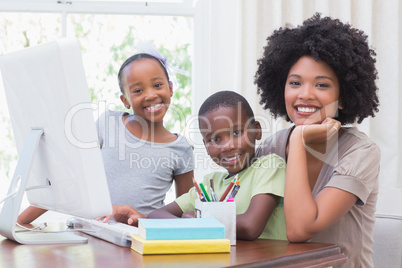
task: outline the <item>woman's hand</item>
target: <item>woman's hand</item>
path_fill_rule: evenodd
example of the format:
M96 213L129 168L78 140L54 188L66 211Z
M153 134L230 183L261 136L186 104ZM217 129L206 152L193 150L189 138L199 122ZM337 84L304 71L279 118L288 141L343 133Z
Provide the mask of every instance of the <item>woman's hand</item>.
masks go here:
M325 187L315 198L312 194L316 180L310 181L309 172L308 153L323 162L327 161L327 155L336 140L333 135L337 135L340 128L340 122L331 118L327 118L321 124L303 125L297 126L293 131L289 140L289 146L285 184L284 207L286 222L286 231L288 240L292 242L302 242L306 241L318 233L327 228L337 221L350 210L357 200L356 196L346 191L332 187ZM310 164L318 161L310 159Z
M317 144L324 143L331 139L335 134L337 134L341 127L341 123L333 118L328 117L320 124L303 125L297 127L301 128L302 134L303 143L307 145L312 144Z
M112 218L118 222L126 223L127 224L131 225L138 226L138 219L141 218L147 218L147 215L142 214L132 207L128 205L113 205L113 210L112 214L109 215L104 217L98 218L98 220L103 220L103 222L107 222L108 221Z

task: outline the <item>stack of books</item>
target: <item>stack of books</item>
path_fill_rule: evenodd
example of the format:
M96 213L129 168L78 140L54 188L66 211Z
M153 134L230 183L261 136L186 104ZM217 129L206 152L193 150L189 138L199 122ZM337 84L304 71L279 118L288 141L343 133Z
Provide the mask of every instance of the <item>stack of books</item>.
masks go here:
M225 238L225 227L221 222L214 218L179 218L177 219L139 219L138 230L138 235L131 235L132 239L131 248L135 251L141 254L172 254L195 253L230 253L230 240Z

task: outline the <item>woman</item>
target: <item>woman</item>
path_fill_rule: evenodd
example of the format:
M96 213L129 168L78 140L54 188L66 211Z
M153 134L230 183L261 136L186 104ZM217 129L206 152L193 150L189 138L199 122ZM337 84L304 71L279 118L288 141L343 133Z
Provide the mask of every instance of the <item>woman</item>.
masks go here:
M377 74L375 66L375 52L368 47L366 35L361 31L330 17L322 17L316 14L296 28L281 28L275 31L267 39L263 57L258 60L258 68L255 79L261 99L261 103L276 117L283 117L295 124L288 129L280 131L265 141L258 150L258 155L275 153L283 157L287 162L284 204L287 234L288 240L292 242L312 241L333 243L337 244L348 257L345 267L373 267L372 250L375 206L377 201L380 154L379 148L363 133L353 127L345 127L346 123L361 123L363 119L378 112L379 103L375 81Z

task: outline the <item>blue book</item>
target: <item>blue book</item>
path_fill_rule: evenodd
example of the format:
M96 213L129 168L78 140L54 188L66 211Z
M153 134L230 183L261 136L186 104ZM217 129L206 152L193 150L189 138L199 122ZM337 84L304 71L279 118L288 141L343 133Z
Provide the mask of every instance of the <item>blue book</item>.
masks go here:
M143 239L150 240L156 240L201 239L221 239L225 238L225 226L218 220L214 218L188 218L166 219L150 219L147 218L143 219L139 219L138 228L138 233Z

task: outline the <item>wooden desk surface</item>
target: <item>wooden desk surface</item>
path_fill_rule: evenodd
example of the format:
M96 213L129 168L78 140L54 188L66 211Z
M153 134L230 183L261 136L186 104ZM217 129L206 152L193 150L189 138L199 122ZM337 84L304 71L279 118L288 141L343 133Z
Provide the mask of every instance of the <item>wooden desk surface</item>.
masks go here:
M243 241L237 241L237 245L231 247L231 254L191 254L169 255L141 255L128 248L123 248L85 234L79 234L88 238L88 244L54 245L22 245L0 236L0 267L42 267L110 267L114 268L123 267L144 267L149 268L172 267L198 267L202 268L231 266L238 267L275 267L279 266L294 267L326 267L346 262L346 258L337 246L331 244L309 243L289 243L285 241L269 240Z

